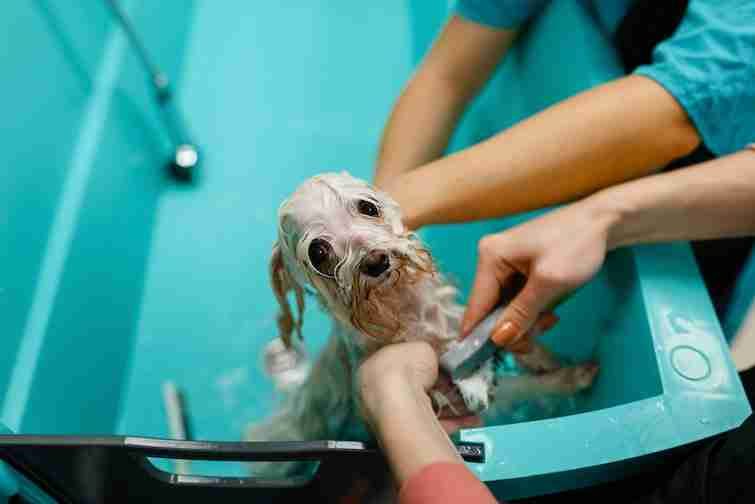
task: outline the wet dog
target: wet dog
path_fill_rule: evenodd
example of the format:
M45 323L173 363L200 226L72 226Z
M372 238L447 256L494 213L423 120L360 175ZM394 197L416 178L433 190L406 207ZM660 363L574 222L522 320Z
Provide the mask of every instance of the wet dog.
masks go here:
M326 346L301 382L292 388L284 407L266 422L251 427L247 439L260 441L365 438L369 435L360 420L356 376L359 363L385 345L409 341L426 340L440 356L457 340L464 308L458 301L457 291L436 268L430 253L417 236L403 226L399 206L388 195L345 173L328 173L308 179L280 206L278 238L273 248L270 266L271 285L281 309L278 318L280 350L295 350L301 343L305 296L314 296L333 321L332 334ZM488 360L474 375L452 383L446 378L441 380L430 394L440 416L460 416L505 407L516 400L544 394L570 395L590 386L598 369L590 363L565 368L543 345L533 342L530 352L517 358L519 365L527 372L520 376L496 378L495 359ZM285 474L292 470L292 464L261 465L256 471L268 474ZM289 301L289 296L295 298L296 314Z

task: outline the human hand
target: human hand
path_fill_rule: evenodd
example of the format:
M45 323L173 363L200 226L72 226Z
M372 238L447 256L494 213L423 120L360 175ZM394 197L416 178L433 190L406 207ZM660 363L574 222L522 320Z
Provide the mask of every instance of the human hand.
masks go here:
M491 337L496 344L514 352L527 352L530 344L530 331L539 332L554 324L555 316L550 312L560 300L592 278L603 264L607 248L608 233L612 222L609 216L592 211L589 205L578 202L551 212L504 232L486 236L480 241L477 270L468 305L462 323L462 337L466 336L501 300L501 291L517 278L523 276L526 282L504 310L492 331Z
M405 411L399 411L400 405L408 404L412 407L433 407L428 391L432 389L440 391L452 399L457 410L464 410L463 401L448 377L439 372L437 353L427 342L409 342L386 346L371 356L360 366L359 375L362 414L373 429L377 429L384 420L401 414L412 413ZM459 417L439 419L441 424L446 432L450 434L460 428L479 426L478 416L469 415Z

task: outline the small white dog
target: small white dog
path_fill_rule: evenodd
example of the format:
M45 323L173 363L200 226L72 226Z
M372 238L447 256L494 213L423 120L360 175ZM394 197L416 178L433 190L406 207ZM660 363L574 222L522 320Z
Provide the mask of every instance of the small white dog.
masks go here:
M457 339L464 308L457 304L457 290L437 272L430 254L417 237L403 226L399 206L388 195L345 173L328 173L306 180L279 209L279 238L273 249L270 270L272 286L281 309L278 320L280 339L287 348L295 348L300 342L306 289L310 290L333 319L333 330L329 342L301 384L292 390L284 408L266 422L252 427L247 436L250 440L265 441L369 438L360 418L355 382L358 366L368 356L383 346L400 342L422 340L431 344L441 356ZM597 366L589 363L565 368L541 345L534 343L532 352L517 359L520 366L532 373L497 379L492 358L476 374L455 383L457 389L439 385L432 395L440 414L447 416L480 413L537 395L569 395L590 386L597 372ZM288 474L294 468L289 464L258 464L255 472L270 475ZM298 314L296 318L286 297L291 291L295 295Z

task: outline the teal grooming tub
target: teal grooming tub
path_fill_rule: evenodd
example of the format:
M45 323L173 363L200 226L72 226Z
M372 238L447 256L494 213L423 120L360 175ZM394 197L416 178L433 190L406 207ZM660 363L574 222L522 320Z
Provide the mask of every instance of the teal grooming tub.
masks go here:
M308 488L317 477L266 484L246 479L238 466L216 467L212 461L292 458L366 460L371 447L329 439L315 443L252 445L238 442L247 424L262 418L276 405L276 395L262 365L262 349L275 335L275 302L267 283L267 262L274 237L277 205L301 180L317 172L343 168L368 179L382 127L393 102L448 13L445 2L379 2L319 1L285 3L121 0L120 5L157 70L147 74L144 60L106 2L33 1L4 4L0 21L3 108L0 157L0 260L0 420L7 435L0 436L0 496L42 503L51 496L63 501L100 502L104 497L186 501L230 495L226 501L253 501ZM457 440L470 468L502 498L533 496L594 484L652 468L695 442L736 427L751 413L688 245L680 243L627 249L611 254L599 276L560 308L562 323L544 339L558 352L576 359L597 358L602 365L598 381L569 416L461 431ZM615 53L578 2L554 2L517 45L455 132L453 150L476 142L557 101L621 74ZM527 214L506 220L428 228L422 232L444 269L467 291L473 274L477 239L532 216ZM160 388L169 379L185 393L192 439L213 441L171 441ZM311 305L305 318L305 340L310 354L321 348L329 332L328 318ZM172 475L172 458L193 459L193 475ZM175 176L188 166L193 178ZM200 149L184 150L190 138Z

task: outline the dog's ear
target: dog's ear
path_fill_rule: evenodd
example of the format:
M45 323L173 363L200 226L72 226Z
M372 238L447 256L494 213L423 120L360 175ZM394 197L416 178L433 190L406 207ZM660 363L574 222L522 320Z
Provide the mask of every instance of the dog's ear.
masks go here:
M273 246L269 269L271 285L280 309L277 320L279 331L279 336L288 349L293 343L291 335L295 330L299 341L303 340L301 331L304 309L304 289L293 278L285 266L280 245L276 242ZM297 308L297 317L295 318L290 307L287 296L290 291L294 291Z

